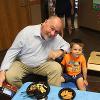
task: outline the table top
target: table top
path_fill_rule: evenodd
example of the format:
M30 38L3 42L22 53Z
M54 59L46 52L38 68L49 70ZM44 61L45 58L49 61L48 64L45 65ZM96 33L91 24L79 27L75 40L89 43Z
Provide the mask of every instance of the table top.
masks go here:
M88 64L87 62L88 68L89 70L100 71L100 52L92 51L88 60Z
M75 100L95 100L93 99L97 100L100 100L100 93L85 91L76 90L75 89L76 95L74 99ZM25 91L27 88L32 82L28 82L24 84L18 91L12 99L13 100L37 100L35 98L29 97ZM50 86L50 93L48 95L48 99L46 100L60 100L58 95L59 91L64 87Z

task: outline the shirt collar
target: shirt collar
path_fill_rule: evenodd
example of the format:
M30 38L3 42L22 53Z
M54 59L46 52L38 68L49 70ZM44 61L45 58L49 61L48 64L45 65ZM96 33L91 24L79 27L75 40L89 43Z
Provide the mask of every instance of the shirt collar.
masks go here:
M34 36L41 37L41 24L37 25L36 25L34 29Z

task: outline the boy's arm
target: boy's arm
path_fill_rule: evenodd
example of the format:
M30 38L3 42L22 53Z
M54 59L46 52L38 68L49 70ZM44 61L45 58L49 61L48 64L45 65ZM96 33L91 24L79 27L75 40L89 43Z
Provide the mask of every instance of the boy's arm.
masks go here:
M82 56L82 72L85 85L88 85L87 78L87 71L86 60L84 56Z
M84 83L87 87L88 84L87 79L87 67L85 66L83 67L82 68L83 75Z
M84 80L87 80L87 67L85 66L83 67L82 68L83 76Z

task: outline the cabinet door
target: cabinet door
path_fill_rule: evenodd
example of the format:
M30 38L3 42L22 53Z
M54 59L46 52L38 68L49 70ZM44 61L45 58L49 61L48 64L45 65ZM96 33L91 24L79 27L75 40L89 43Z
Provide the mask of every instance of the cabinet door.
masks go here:
M0 0L0 51L3 50L8 49L11 45L15 37L20 30L24 27L30 24L31 24L30 11L28 0Z
M43 1L39 0L28 0L29 4L30 12L32 24L36 25L34 24L40 24L42 22L41 11L41 2Z
M100 17L99 14L100 16L100 11L99 10L97 11L93 9L93 0L78 0L79 7L78 14L78 23L79 27L84 27L99 31L100 31Z

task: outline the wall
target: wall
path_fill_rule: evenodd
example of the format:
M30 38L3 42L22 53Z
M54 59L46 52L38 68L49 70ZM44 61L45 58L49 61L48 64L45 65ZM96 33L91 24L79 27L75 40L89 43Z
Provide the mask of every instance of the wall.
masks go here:
M80 28L80 26L84 27L99 31L100 31L100 17L99 19L100 15L98 18L97 15L97 11L95 11L92 7L92 0L79 0L79 5L78 18L78 24Z

